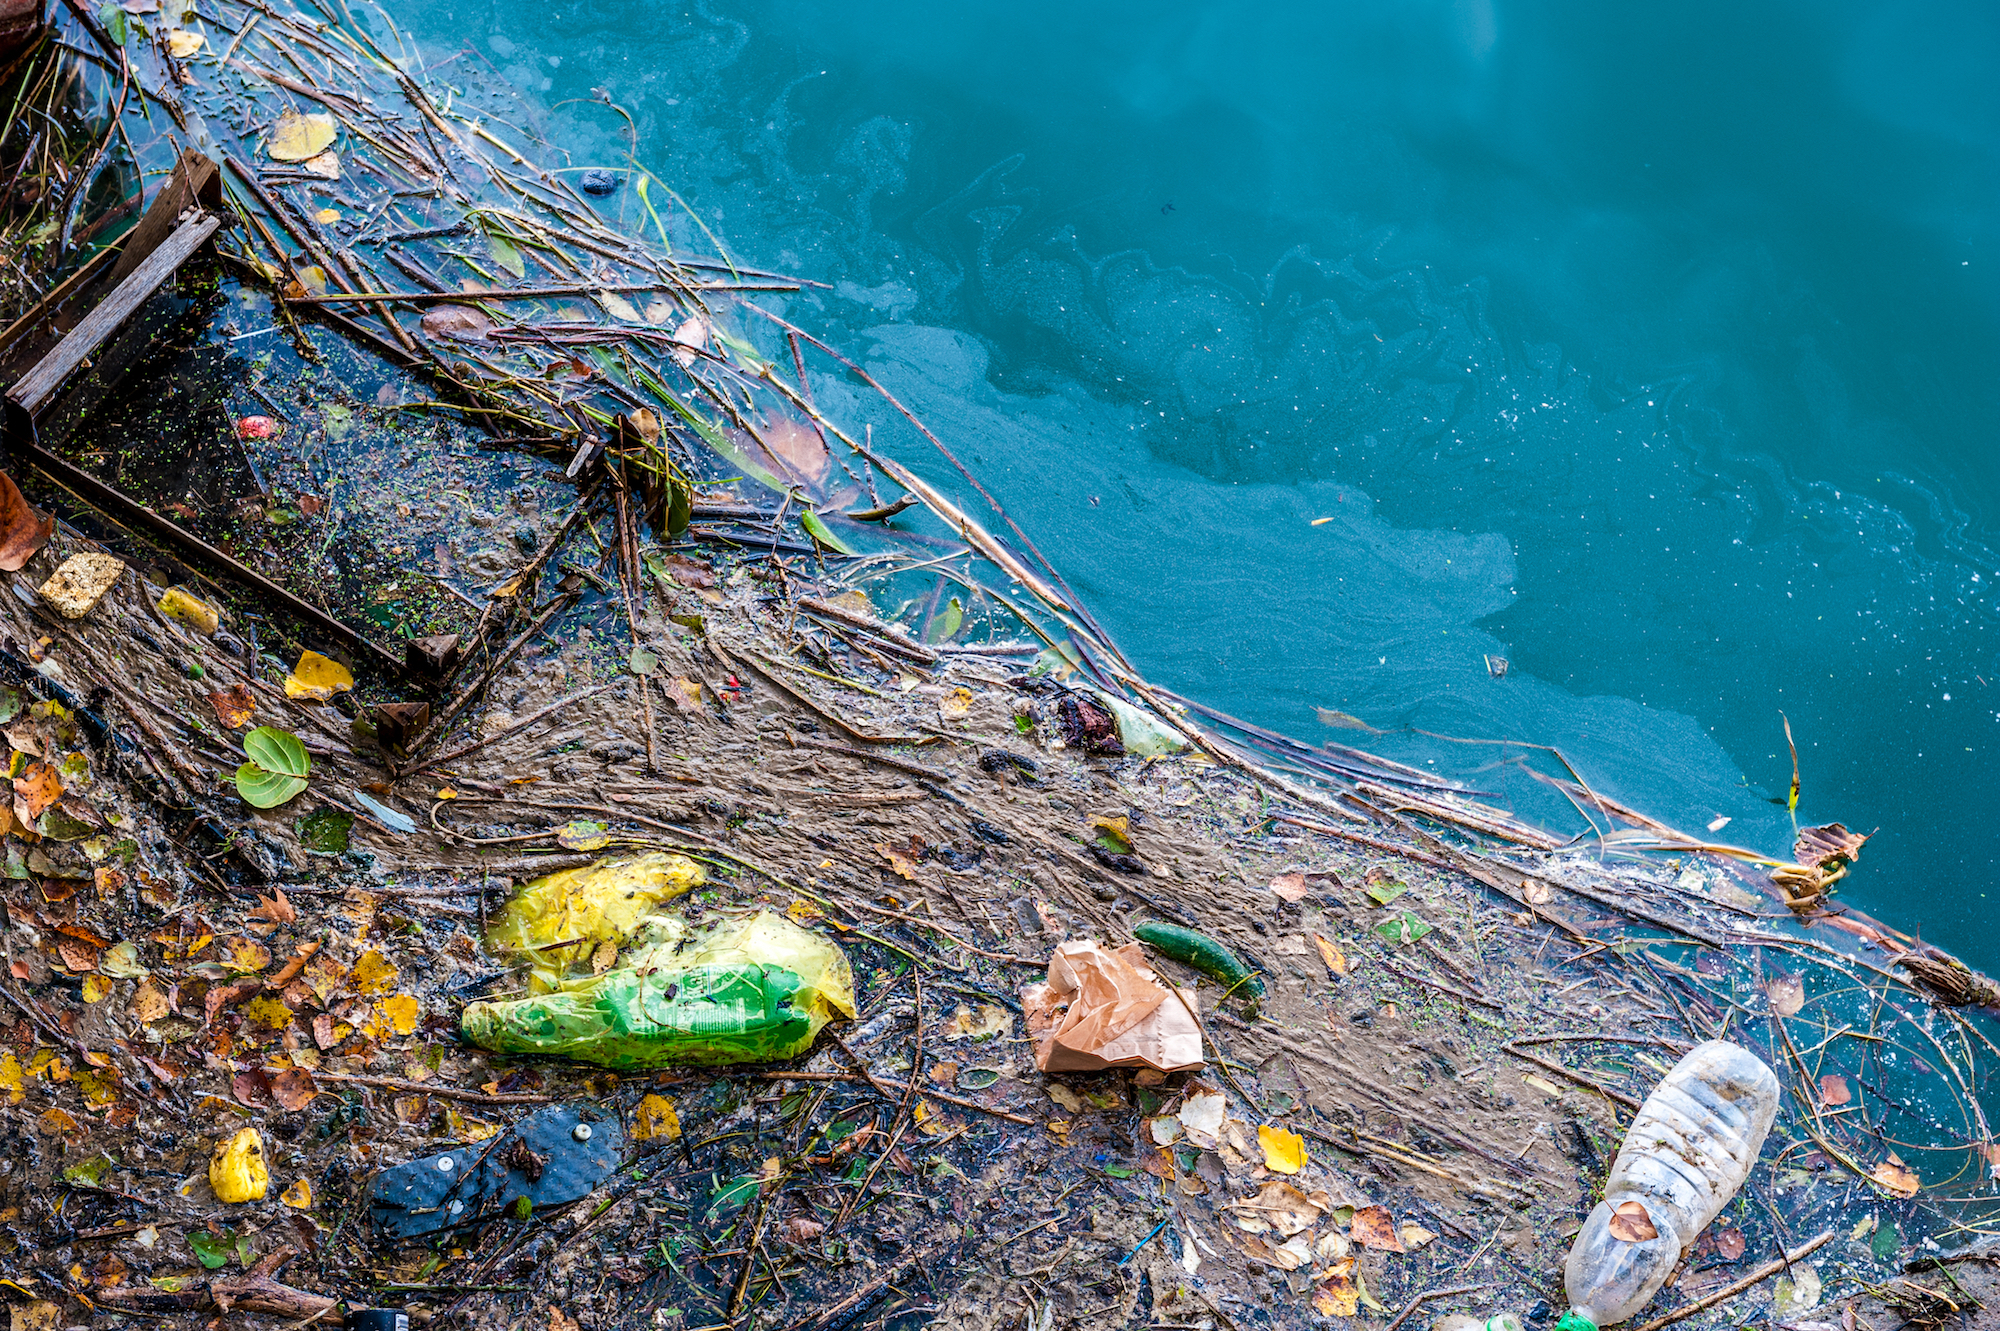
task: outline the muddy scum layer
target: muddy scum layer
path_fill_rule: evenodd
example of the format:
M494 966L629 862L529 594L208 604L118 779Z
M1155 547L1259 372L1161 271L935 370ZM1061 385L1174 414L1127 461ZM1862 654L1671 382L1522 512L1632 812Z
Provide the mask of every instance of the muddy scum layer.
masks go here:
M12 753L0 1042L0 1267L17 1326L332 1324L341 1303L402 1307L417 1325L698 1328L1427 1326L1445 1314L1513 1310L1540 1328L1562 1311L1561 1261L1640 1099L1689 1046L1718 1035L1746 1044L1778 1072L1787 1098L1753 1176L1639 1323L1724 1294L1786 1253L1819 1246L1682 1325L1974 1325L1992 1291L1992 1022L1941 1004L1894 963L1928 951L1870 920L1784 905L1766 877L1572 787L1616 833L1572 845L1355 750L1300 745L1163 703L1076 614L1032 611L1009 552L964 521L883 532L842 516L919 486L859 454L812 408L809 377L777 406L771 368L802 353L768 326L678 341L667 318L572 309L494 350L412 322L446 379L488 406L525 382L567 411L572 434L496 443L472 409L349 328L290 323L321 309L238 257L193 262L41 433L41 441L387 648L498 619L451 682L429 690L345 652L358 684L323 701L287 696L299 653L333 644L27 467L16 479L65 524L0 597L0 721ZM465 1003L515 992L482 927L510 889L538 874L645 847L688 853L709 881L674 907L693 924L769 907L837 942L853 963L859 1011L787 1065L624 1073L472 1050L456 1038ZM1034 1068L1018 995L1064 938L1124 943L1148 919L1205 929L1260 971L1269 993L1255 1013L1175 961L1153 963L1197 992L1209 1063L1199 1074L1044 1076ZM615 1115L626 1143L616 1170L578 1201L483 1216L437 1242L395 1245L372 1230L364 1192L378 1170L486 1143L549 1104ZM643 504L631 454L577 454L578 403L685 371L674 392L727 410L667 436L686 475L692 521L676 536ZM1064 708L1108 681L1187 731L1193 746L1149 758L1064 743ZM244 734L260 724L294 733L312 757L305 792L261 813L235 794ZM63 558L110 550L130 569L82 620L56 617L36 593ZM262 1200L219 1201L208 1163L244 1127L259 1130L270 1177ZM221 632L197 635L157 608L176 583L222 607ZM422 699L444 720L386 750L380 703ZM358 214L403 196L351 181L313 202ZM453 229L427 260L460 281L471 232ZM1223 1121L1196 1129L1180 1111L1217 1092ZM258 8L300 44L327 32ZM489 233L471 259L507 268Z

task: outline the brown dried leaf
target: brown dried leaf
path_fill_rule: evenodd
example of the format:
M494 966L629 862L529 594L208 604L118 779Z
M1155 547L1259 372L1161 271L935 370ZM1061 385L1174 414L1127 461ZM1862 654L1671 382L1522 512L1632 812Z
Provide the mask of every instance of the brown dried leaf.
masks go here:
M1773 1013L1782 1017L1792 1016L1799 1012L1804 1004L1804 993L1803 982L1800 976L1780 973L1772 977L1765 985Z
M289 1068L279 1074L271 1080L271 1094L276 1103L287 1111L298 1111L309 1105L317 1093L317 1088L310 1071L303 1068Z
M421 330L428 336L434 338L447 337L472 341L486 341L494 325L491 318L475 308L458 305L439 305L425 312L420 321Z
M281 889L275 889L275 897L259 895L257 906L246 913L246 918L273 924L291 923L296 920L296 912Z
M1827 1107L1833 1107L1849 1103L1852 1099L1852 1093L1844 1077L1836 1074L1825 1074L1818 1079L1818 1090L1822 1104Z
M1800 829L1794 845L1794 859L1800 864L1830 870L1857 860L1859 849L1869 837L1851 832L1840 822Z
M133 995L128 1011L133 1018L144 1025L164 1019L171 1010L166 992L149 976L140 982Z
M1357 1209L1350 1224L1350 1237L1357 1245L1384 1251L1400 1253L1404 1250L1396 1225L1389 1211L1380 1205L1372 1205Z
M1718 1254L1728 1261L1735 1261L1741 1258L1746 1248L1746 1242L1743 1232L1734 1226L1717 1230L1714 1236L1714 1245Z
M1310 889L1303 873L1289 873L1277 876L1270 883L1270 890L1283 901L1290 903L1296 903L1304 899Z
M1551 903L1554 895L1552 885L1542 880L1533 877L1522 880L1523 901L1532 906L1543 906Z
M272 1099L272 1080L262 1069L253 1067L235 1074L232 1083L232 1095L239 1103L260 1107L268 1107Z
M1659 1234L1645 1206L1637 1200L1627 1200L1615 1208L1608 1227L1613 1237L1626 1242L1642 1242L1656 1239Z
M93 972L97 969L99 953L97 948L80 939L64 936L56 939L56 946L63 965L69 972L81 974Z
M9 475L0 471L0 571L18 571L47 543L54 531L55 517L42 513L29 504Z
M912 858L906 852L885 844L873 848L888 861L891 869L894 873L908 881L917 882L916 866Z
M208 698L221 724L226 728L236 728L249 725L257 715L254 699L246 684L238 684L228 689L210 693Z
M825 443L809 424L791 417L784 417L762 426L761 441L767 449L808 484L817 486L825 480L830 466L830 455Z

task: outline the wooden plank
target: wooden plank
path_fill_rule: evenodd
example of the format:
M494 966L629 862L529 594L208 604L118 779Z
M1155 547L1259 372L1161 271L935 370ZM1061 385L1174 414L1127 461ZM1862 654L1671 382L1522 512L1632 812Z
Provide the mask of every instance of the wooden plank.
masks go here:
M27 372L6 394L10 418L35 418L65 380L148 300L220 226L220 218L204 212L180 224L174 233L84 317L43 360Z
M169 181L158 192L136 226L127 236L111 279L114 285L128 276L171 235L183 213L201 208L205 203L211 208L216 207L220 189L218 168L214 162L198 152L188 151L183 153Z
M28 439L17 444L19 454L77 497L101 509L122 524L139 527L178 547L193 562L203 564L211 571L238 580L348 649L357 657L368 657L392 676L401 674L405 665L398 657L348 627L324 611L137 501Z

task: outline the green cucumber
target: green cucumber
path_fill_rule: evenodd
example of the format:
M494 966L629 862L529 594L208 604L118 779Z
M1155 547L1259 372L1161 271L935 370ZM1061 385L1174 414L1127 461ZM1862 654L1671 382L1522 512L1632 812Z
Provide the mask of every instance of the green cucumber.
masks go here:
M1156 921L1149 921L1134 927L1134 935L1166 956L1186 964L1228 988L1234 995L1254 1002L1264 997L1265 987L1258 974L1220 941L1202 932Z

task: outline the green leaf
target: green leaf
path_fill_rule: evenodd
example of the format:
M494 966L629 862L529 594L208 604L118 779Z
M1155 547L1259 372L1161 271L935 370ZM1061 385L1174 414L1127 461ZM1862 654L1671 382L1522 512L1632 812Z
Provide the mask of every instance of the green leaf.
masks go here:
M284 804L302 792L307 786L306 779L270 772L252 761L238 767L235 777L238 793L247 803L256 808L273 808Z
M524 1194L516 1198L511 1209L514 1218L519 1221L525 1221L531 1218L533 1210L532 1200Z
M496 262L516 279L525 277L525 261L518 248L504 237L497 233L489 232L487 238L489 251Z
M978 1067L964 1070L959 1076L956 1084L960 1089L977 1090L989 1088L998 1082L1001 1075L999 1071L993 1068Z
M801 511L800 519L801 525L817 544L837 554L852 555L856 553L835 535L819 517L814 510L808 508Z
M1123 1165L1106 1165L1103 1172L1112 1178L1125 1179L1133 1177L1134 1172L1131 1167Z
M669 476L666 521L667 535L677 538L686 532L691 522L693 493L692 488L688 481L676 473Z
M1386 881L1373 884L1367 889L1367 895L1379 906L1386 906L1409 890L1406 884L1394 881Z
M928 643L939 643L948 641L955 637L963 625L964 617L964 607L957 595L949 598L947 604L933 619L925 636Z
M708 1214L712 1217L725 1210L732 1210L741 1207L754 1197L759 1186L758 1176L745 1174L738 1176L716 1192L711 1202Z
M235 778L239 795L254 808L272 808L286 803L305 789L310 768L310 758L301 742L291 733L274 727L260 726L246 733L242 740L243 748L250 761L238 768Z
M224 1230L220 1235L204 1231L194 1231L186 1235L186 1241L204 1267L211 1270L219 1269L227 1263L237 1246L236 1236L233 1230Z
M269 773L303 779L310 773L310 758L302 743L290 732L270 726L259 726L246 733L242 741L243 749L250 760Z
M1375 927L1375 931L1386 941L1398 946L1413 942L1432 931L1433 927L1407 910Z
M10 721L28 706L29 698L25 692L12 686L0 685L0 724Z
M645 645L636 645L632 650L628 659L628 667L634 675L651 676L658 669L658 655Z
M324 854L340 854L350 849L350 830L356 817L347 811L328 807L319 809L297 820L296 827L301 840L308 850Z
M107 3L99 10L99 18L111 40L122 47L128 40L130 29L125 13L117 3Z
M1895 1256L1902 1244L1894 1222L1885 1218L1877 1229L1870 1246L1873 1256L1879 1261L1887 1261Z

